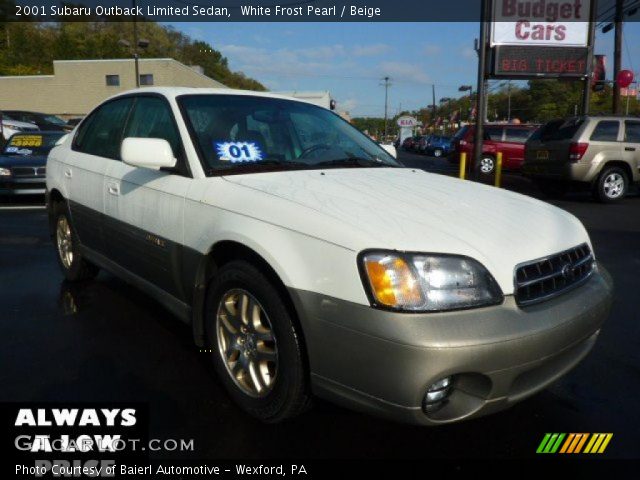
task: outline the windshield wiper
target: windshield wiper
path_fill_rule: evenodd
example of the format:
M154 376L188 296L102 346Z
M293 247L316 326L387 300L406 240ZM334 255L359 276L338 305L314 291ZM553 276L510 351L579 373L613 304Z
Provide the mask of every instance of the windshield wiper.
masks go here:
M265 159L265 160L237 163L231 163L223 167L215 168L210 168L207 172L207 176L223 175L231 173L251 171L272 170L276 170L280 168L285 169L302 169L309 168L309 164L300 162L272 159Z
M355 157L349 157L325 161L313 164L314 167L350 167L354 168L361 167L395 167L395 166L381 161L353 156Z

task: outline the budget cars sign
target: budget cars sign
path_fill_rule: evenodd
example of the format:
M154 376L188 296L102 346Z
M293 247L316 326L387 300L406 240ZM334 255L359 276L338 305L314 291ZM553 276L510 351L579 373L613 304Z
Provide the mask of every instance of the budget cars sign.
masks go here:
M506 45L515 45L564 46L573 47L586 46L588 41L589 21L591 0L493 0L493 15L491 41L491 46Z

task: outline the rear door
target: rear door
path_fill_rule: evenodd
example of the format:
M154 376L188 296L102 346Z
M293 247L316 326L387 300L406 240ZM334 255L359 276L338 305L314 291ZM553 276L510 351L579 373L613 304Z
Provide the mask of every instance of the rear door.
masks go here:
M535 175L553 177L567 177L570 145L578 136L585 123L584 117L573 117L568 119L561 119L550 121L533 134L525 144L525 163L523 167L524 173Z
M622 147L622 159L629 164L633 173L633 180L636 181L640 180L640 120L625 120L624 125L624 131Z
M131 98L121 98L107 102L94 111L81 125L74 139L71 150L66 158L62 159L64 180L66 188L74 227L83 245L100 253L104 253L104 244L102 234L102 217L104 213L104 194L103 190L104 176L109 166L119 160L119 148L125 123L133 102Z

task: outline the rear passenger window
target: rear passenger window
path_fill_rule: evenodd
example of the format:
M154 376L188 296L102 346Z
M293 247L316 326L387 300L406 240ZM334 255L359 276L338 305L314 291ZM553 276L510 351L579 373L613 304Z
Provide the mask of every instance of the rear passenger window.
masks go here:
M625 121L625 141L632 143L640 143L640 122L629 121Z
M178 157L181 150L179 133L174 123L172 113L168 104L162 98L141 96L136 99L135 105L125 130L124 138L132 137L147 138L157 138L166 140L171 146L174 156Z
M617 141L619 129L619 121L599 121L592 134L589 140L596 141Z
M133 101L129 98L124 98L112 101L105 104L96 111L84 122L79 130L74 142L74 149L85 153L112 159L120 159L120 146L122 139L123 129Z
M522 128L506 128L505 133L505 141L510 142L521 143L525 143L528 138L533 131L528 129Z
M485 127L484 135L486 140L497 141L501 141L502 139L503 128L501 127Z

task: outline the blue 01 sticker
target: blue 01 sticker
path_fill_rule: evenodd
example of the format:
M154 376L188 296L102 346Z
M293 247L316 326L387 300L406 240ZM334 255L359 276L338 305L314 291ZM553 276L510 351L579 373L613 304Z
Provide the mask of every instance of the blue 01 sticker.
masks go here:
M259 146L254 142L216 142L215 145L218 157L220 161L229 161L233 163L250 162L260 161L263 160L263 154Z

